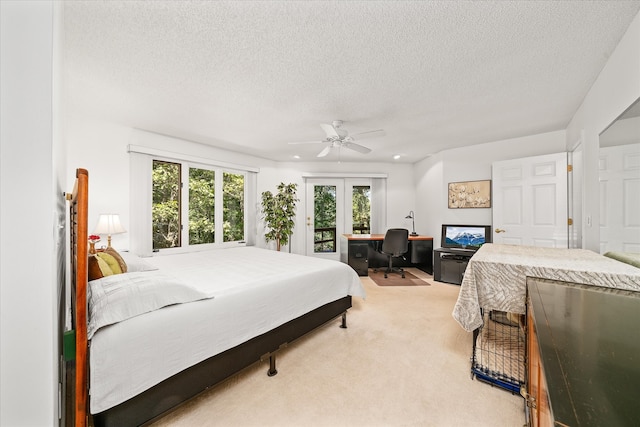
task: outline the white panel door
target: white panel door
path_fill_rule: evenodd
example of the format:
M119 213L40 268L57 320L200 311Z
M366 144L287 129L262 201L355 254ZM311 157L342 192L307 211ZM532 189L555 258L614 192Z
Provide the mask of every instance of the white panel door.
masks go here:
M497 243L549 247L568 247L567 186L567 153L547 155L496 162L492 164L493 230L493 242Z
M600 253L609 251L640 252L640 144L623 145L601 148L599 160L600 200Z

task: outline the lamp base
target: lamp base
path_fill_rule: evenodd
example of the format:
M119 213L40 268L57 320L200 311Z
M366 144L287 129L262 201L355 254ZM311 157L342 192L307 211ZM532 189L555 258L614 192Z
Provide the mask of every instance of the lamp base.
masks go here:
M414 231L409 234L412 236L418 236L418 234Z

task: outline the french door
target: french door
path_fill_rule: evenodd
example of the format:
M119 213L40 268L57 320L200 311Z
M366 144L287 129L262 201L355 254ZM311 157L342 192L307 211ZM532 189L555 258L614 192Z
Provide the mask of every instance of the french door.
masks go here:
M306 252L308 256L312 256L340 261L340 237L344 232L344 179L313 179L307 179L306 186L306 214L305 218L306 230Z
M372 225L372 180L368 178L314 178L306 180L306 222L306 255L338 260L340 260L340 238L343 233L370 234Z

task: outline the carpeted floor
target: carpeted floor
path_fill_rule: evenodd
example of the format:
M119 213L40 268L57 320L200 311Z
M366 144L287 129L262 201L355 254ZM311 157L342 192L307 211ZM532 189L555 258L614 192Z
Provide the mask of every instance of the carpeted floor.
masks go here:
M404 279L400 273L389 273L385 279L384 274L384 270L376 270L372 268L368 269L369 278L379 286L429 286L428 282L417 277L405 269L405 277Z
M278 374L272 378L266 375L268 362L258 363L220 385L211 389L154 423L153 427L174 426L361 426L522 426L525 422L523 398L473 379L470 375L471 335L460 327L451 315L460 287L433 281L430 275L410 268L411 273L429 282L432 286L378 286L369 278L361 278L367 292L366 301L356 297L348 316L348 329L339 329L339 319L331 322L283 349L278 356Z

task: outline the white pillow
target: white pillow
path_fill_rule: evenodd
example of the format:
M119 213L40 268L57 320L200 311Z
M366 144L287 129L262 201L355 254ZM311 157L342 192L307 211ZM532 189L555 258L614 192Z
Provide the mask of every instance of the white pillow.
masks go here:
M89 282L88 302L89 314L88 335L90 339L99 328L112 324L171 305L213 298L213 295L196 289L190 286L174 277L157 272L130 272L121 274L108 276Z
M121 251L119 253L125 262L127 266L127 272L140 272L158 270L158 268L148 263L142 258L137 255L127 251Z

